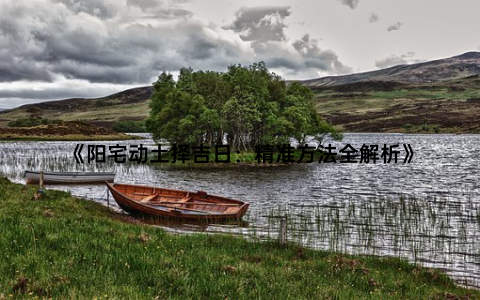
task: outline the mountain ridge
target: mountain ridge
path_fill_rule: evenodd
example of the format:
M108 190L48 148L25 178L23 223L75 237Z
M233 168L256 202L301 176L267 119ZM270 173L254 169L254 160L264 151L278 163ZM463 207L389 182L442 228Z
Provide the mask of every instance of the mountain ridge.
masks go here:
M402 64L378 70L364 72L345 75L329 76L300 81L298 81L311 88L318 88L335 86L361 82L367 82L371 81L384 82L415 83L413 84L432 83L468 77L474 75L480 75L480 52L471 51L456 56L412 64Z

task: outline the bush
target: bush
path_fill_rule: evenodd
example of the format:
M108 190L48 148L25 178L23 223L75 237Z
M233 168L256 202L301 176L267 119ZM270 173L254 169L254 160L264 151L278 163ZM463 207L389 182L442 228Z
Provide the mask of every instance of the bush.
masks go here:
M142 133L146 132L144 121L123 120L118 120L114 125L112 129L117 132L125 132Z
M21 118L16 120L15 120L8 123L9 128L10 127L32 127L41 125L58 124L62 123L62 121L57 119L36 118Z
M406 133L415 133L413 132L422 133L441 133L441 129L438 125L431 125L426 122L426 121L421 125L406 124L402 126L402 127Z
M413 131L415 127L413 124L408 123L402 126L405 131L405 132L409 133Z

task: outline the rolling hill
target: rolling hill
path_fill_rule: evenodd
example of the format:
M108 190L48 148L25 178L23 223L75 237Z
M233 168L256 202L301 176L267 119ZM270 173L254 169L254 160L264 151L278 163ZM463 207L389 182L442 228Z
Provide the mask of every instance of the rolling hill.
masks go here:
M412 84L393 82L362 82L314 89L316 100L317 109L322 116L333 124L340 125L346 132L392 132L423 133L480 133L480 78L477 74L468 77L432 83Z
M61 119L67 121L72 121L81 120L98 126L110 128L118 119L129 120L143 120L148 116L149 110L149 102L153 89L151 86L128 89L127 90L101 98L88 99L82 98L75 98L63 100L51 101L25 105L12 109L0 111L0 126L6 126L9 121L21 118L27 118L30 114L28 111L33 108L39 108L42 112L42 117L53 119Z
M468 52L461 55L449 58L408 65L399 65L379 70L340 76L331 76L315 79L303 81L303 83L313 89L323 87L327 87L368 82L389 82L413 84L420 84L435 83L468 77L474 75L480 75L480 52Z
M458 56L410 65L401 65L374 71L348 75L324 77L301 82L314 91L318 112L327 120L349 132L425 132L480 133L480 122L477 118L480 114L480 52L469 52ZM0 112L0 126L5 126L11 120L28 117L32 107L40 108L44 117L60 119L68 121L81 120L104 127L110 127L118 120L142 120L148 116L152 86L129 89L103 98L89 99L71 99L31 104Z

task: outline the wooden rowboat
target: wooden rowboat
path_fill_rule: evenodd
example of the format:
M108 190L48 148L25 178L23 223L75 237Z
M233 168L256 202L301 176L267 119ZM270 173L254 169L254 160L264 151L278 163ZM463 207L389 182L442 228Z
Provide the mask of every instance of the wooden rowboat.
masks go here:
M162 218L170 218L182 220L199 220L214 221L239 220L243 216L249 207L248 203L218 196L210 195L203 191L193 192L175 190L155 187L121 184L114 184L106 182L107 186L116 201L122 209L132 214L137 214Z
M105 181L112 182L114 181L115 173L109 172L43 172L43 183L48 184L68 184L79 183L77 184L86 183L104 183ZM40 180L40 176L41 172L35 171L25 171L26 182L29 184L38 183Z

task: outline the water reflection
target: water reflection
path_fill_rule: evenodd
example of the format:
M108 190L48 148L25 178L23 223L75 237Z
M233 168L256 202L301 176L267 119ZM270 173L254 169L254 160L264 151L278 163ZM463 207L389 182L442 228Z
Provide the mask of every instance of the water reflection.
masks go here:
M400 155L400 164L321 164L317 163L270 167L230 167L222 169L173 169L161 165L115 164L111 161L99 164L76 164L73 155L76 142L9 142L0 144L1 171L16 182L24 182L23 171L29 169L52 171L117 171L116 182L151 185L192 191L205 190L210 193L250 202L250 210L244 218L250 226L210 226L206 228L187 225L166 227L170 230L182 232L196 230L229 232L262 238L276 236L278 220L270 216L288 216L289 237L313 247L356 253L403 256L427 266L443 268L458 279L472 285L480 286L480 221L478 151L480 147L480 135L412 135L390 134L346 134L344 141L332 143L339 150L349 143L358 150L363 144L394 145L410 144L415 152L411 164L403 164L404 151ZM106 205L107 196L106 187L99 185L83 186L57 186L49 187L69 191L74 195L90 199ZM137 144L152 145L153 141L147 139L140 141L100 142L83 142L90 144L120 145ZM119 209L110 196L110 204L113 209Z

